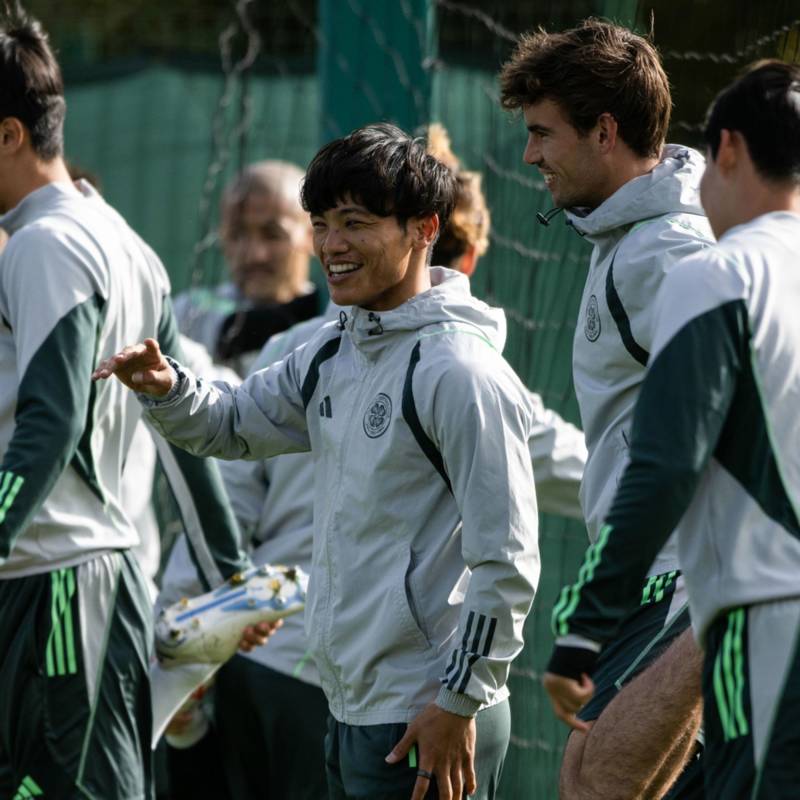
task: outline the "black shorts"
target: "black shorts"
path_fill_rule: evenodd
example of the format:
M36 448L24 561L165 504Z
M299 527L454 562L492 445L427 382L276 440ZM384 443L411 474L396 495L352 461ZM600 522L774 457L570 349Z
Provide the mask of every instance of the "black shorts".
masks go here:
M324 747L328 715L328 704L321 689L237 654L217 673L214 701L217 727L225 770L232 797L239 799L269 797L297 800L323 800L327 795ZM268 646L281 646L277 636Z
M713 799L744 798L755 800L793 800L800 795L800 688L800 598L731 609L716 618L707 632L703 679L705 746L706 796Z
M146 588L134 558L126 551L105 554L76 566L21 578L0 580L0 754L0 798L101 798L105 800L149 800L153 797L151 759L151 713L149 681L149 658L152 636L151 610Z
M595 686L595 695L579 712L578 717L586 722L595 720L623 687L644 670L664 652L674 640L690 627L690 622L684 582L679 572L674 571L648 578L643 587L641 605L625 619L616 638L602 651L592 676Z
M586 721L595 721L620 690L655 661L690 625L685 585L681 574L676 570L647 578L642 589L642 598L639 607L626 618L617 637L602 651L592 678L596 686L594 697L578 712L578 717ZM666 800L697 800L704 796L704 781L702 761L698 754L690 762L666 796Z

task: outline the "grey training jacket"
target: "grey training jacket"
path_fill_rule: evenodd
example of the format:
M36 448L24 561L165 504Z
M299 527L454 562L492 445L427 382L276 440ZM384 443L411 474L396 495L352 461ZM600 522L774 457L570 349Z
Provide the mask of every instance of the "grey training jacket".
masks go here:
M168 276L156 255L86 181L49 183L29 193L0 220L10 239L0 258L0 573L0 580L43 573L80 564L106 552L133 547L140 541L123 498L122 470L141 412L137 403L118 381L91 382L89 376L99 360L119 351L125 343L157 335L167 353L181 353L170 302ZM195 510L186 526L204 582L216 582L249 565L238 545L238 527L227 505L218 472L214 466L161 444L165 468L183 508Z
M682 146L666 145L660 163L649 173L629 181L593 211L583 216L578 208L566 212L571 225L594 246L580 308L573 346L573 378L589 455L581 489L581 499L590 540L595 542L629 458L630 433L633 411L652 347L655 298L665 274L680 260L713 244L713 236L700 204L699 185L705 162L697 152ZM678 568L676 538L672 537L656 558L647 574L658 574Z
M702 645L710 625L736 608L800 597L800 417L797 412L800 383L800 273L797 267L800 215L776 210L728 230L714 247L683 262L666 278L658 299L653 356L635 413L631 460L609 514L600 545L595 545L578 582L568 590L571 601L557 620L561 637L572 636L571 647L593 648L612 639L622 617L639 603L643 571L680 517L680 553L695 631ZM731 637L727 637L724 658L729 661Z
M219 461L219 467L235 514L252 549L251 556L256 566L264 563L297 564L306 570L310 569L313 538L314 462L312 453L296 453L258 461ZM583 519L577 494L587 454L582 432L545 406L539 394L528 392L533 412L533 422L529 444L539 511ZM301 614L285 619L279 636L271 640L268 647L257 647L242 656L279 672L318 686L320 682L316 667L310 655ZM202 592L195 565L187 549L184 538L180 537L172 551L162 577L161 605ZM286 332L273 336L263 348L253 369L262 369L283 358L314 335L325 323L337 318L341 309L331 303L323 316L295 325ZM193 371L204 373L192 364Z
M378 314L354 307L345 321L324 326L309 342L272 367L251 376L240 388L208 383L182 371L171 394L161 401L143 398L154 426L172 441L199 455L255 459L312 449L315 458L314 547L306 626L311 650L335 719L353 725L407 722L434 698L446 710L466 715L506 699L509 664L522 648L522 630L539 578L536 503L528 444L532 418L526 391L500 354L505 332L504 314L471 297L466 277L438 266L431 269L432 288L391 311Z

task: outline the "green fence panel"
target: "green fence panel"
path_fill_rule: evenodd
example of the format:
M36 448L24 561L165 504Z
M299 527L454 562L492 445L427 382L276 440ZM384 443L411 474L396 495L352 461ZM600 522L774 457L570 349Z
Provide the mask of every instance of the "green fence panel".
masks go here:
M218 108L224 80L218 71L152 64L143 68L109 69L93 80L68 85L65 147L68 158L77 165L98 175L106 198L148 242L165 262L176 293L193 282L215 283L224 271L218 248L211 248L193 273L195 246L205 237L201 207L204 199L212 205L212 230L221 189L243 161L280 157L305 166L317 148L318 86L314 73L278 76L251 74L246 89L250 110L247 138L237 139L235 129L241 118L240 104L244 87L237 88L228 107ZM212 123L216 115L222 132L220 143L213 142Z
M412 130L428 121L430 116L431 62L436 43L433 4L428 0L401 0L397 2L371 2L367 0L320 0L319 74L321 90L322 140L329 141L365 124L385 120L394 122L406 130Z

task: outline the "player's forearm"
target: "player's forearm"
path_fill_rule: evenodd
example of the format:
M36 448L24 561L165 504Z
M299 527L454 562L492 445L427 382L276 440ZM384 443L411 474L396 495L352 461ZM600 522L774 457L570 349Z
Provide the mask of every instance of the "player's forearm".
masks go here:
M548 672L578 680L582 674L591 674L602 647L615 636L623 619L641 600L641 586L648 569L670 535L671 529L666 527L643 534L640 530L629 526L617 530L606 524L601 530L597 540L588 548L576 581L572 584L564 587L553 609L552 625L556 640L556 646L547 668Z
M267 458L284 453L309 451L310 447L304 406L297 399L290 366L258 373L249 377L241 386L235 387L222 382L211 383L195 377L190 371L171 359L167 359L178 376L168 394L160 398L138 395L149 421L158 432L175 445L197 456L236 459Z
M437 703L443 709L465 716L475 713L481 705L490 702L505 687L511 664L523 647L523 625L533 601L539 573L538 553L531 552L516 558L511 562L487 562L476 566L472 573L462 609L459 628L454 640L456 644L448 660L446 669L440 679L442 684Z

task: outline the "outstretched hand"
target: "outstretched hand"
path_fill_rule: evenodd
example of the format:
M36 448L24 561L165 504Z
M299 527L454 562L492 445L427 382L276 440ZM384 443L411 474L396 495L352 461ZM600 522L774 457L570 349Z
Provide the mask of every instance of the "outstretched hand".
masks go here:
M385 760L390 764L397 763L405 757L416 742L419 756L419 769L411 800L423 800L430 786L430 776L435 776L438 790L438 797L442 800L460 800L464 793L471 795L475 793L477 786L474 768L474 761L476 730L474 718L462 717L444 710L434 703L430 703L410 722L404 735Z
M579 681L552 673L546 672L543 677L543 684L549 696L555 715L573 729L583 732L588 732L590 726L576 717L576 713L594 696L595 687L593 681L584 673Z
M122 351L101 362L92 375L92 380L106 379L114 375L126 386L135 391L159 397L167 394L173 385L173 372L163 355L156 340L149 338L142 343L125 347Z

